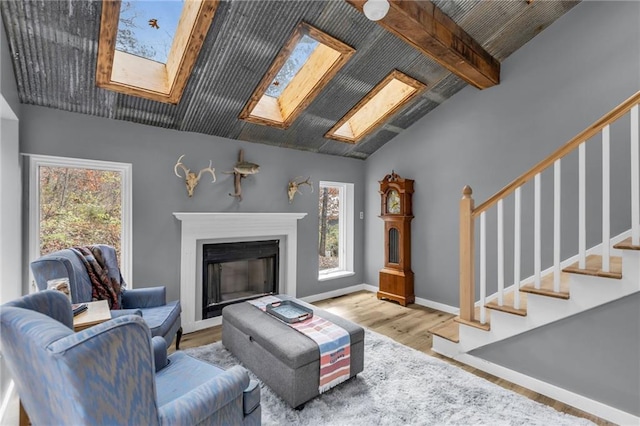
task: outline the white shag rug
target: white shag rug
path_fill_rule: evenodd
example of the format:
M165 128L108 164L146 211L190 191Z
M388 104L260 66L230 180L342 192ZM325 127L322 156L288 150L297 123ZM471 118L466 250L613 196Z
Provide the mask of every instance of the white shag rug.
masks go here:
M307 402L302 410L294 410L250 372L251 379L259 380L261 387L262 424L267 425L307 425L311 426L330 425L386 425L390 426L411 425L524 425L556 426L569 425L594 425L590 421L563 413L508 390L445 362L400 344L387 337L365 329L365 354L364 371L354 378ZM218 342L213 344L185 350L190 355L225 368L241 363Z

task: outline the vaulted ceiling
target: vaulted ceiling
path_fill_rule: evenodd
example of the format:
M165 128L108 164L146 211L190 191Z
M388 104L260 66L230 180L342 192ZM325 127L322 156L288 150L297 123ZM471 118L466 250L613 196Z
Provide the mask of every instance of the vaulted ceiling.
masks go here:
M10 47L21 102L75 112L173 129L321 153L364 159L467 85L469 73L485 70L493 60L497 65L579 2L573 1L520 0L435 0L431 3L418 0L392 0L390 13L381 21L373 22L363 16L361 0L330 0L320 1L222 0L219 4L180 101L176 104L153 101L96 87L96 74L102 5L101 1L73 0L2 0L0 8ZM356 51L286 130L239 119L241 112L293 31L303 21L350 46ZM345 143L324 136L379 83L396 69L427 86L357 143ZM419 27L426 24L424 12L427 6L444 17L445 26L452 33L444 47L425 40L425 34L433 29ZM457 51L472 58L466 63L450 56ZM494 83L479 74L488 87ZM442 55L437 62L430 54Z

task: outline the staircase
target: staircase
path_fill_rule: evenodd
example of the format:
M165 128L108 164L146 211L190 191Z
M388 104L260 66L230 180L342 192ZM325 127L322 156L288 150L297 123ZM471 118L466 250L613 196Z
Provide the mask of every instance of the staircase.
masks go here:
M585 269L578 268L577 256L562 263L562 268L559 291L554 291L554 273L546 271L542 273L540 287L536 288L532 277L522 281L519 291L520 303L515 307L515 286L504 290L502 304L500 304L497 293L485 299L486 319L483 325L478 319L468 322L457 317L428 330L433 334L433 351L456 360L459 355L478 348L562 319L640 291L640 245L632 245L629 231L611 240L614 242L610 258L610 268L608 272L602 271L602 256L596 252L601 251L600 245L588 251ZM475 317L479 317L481 306L478 302L474 310Z
M431 329L434 352L465 362L469 351L545 325L640 291L640 191L639 114L640 92L637 92L535 166L475 208L471 187L465 186L460 204L460 315ZM623 216L616 211L617 205L611 204L610 126L619 121L614 135L620 137L620 127L630 121L630 128L621 139L629 155L630 166L614 168L617 181L622 168L625 173L625 185L617 185L630 189L631 218L628 231L611 238L611 219L613 211L618 230L620 218L628 216L628 210ZM578 150L578 190L573 203L563 202L561 179L562 158ZM567 209L572 209L570 227L578 226L578 254L567 259L561 260L561 218L568 216ZM543 228L541 202L541 174L548 170L553 176L553 227ZM602 174L602 187L588 193L591 209L595 198L601 203L601 223L586 222L586 179L587 173ZM533 232L524 233L522 223L522 198L525 193L533 199ZM601 146L602 165L586 167L586 143L597 148ZM487 214L491 210L494 227L497 248L487 251ZM602 228L602 243L586 249L587 231L595 228ZM510 205L508 214L513 214L512 225L507 231L511 239L505 243L505 200ZM532 259L522 255L523 238L534 247ZM541 236L543 229L549 234L553 233L553 243L543 248ZM542 269L543 250L552 254L553 260L546 269ZM491 277L493 294L488 294L488 268L497 265ZM505 266L505 244L509 254L513 253L513 265ZM524 264L534 274L524 279L520 276ZM505 269L514 273L505 289Z

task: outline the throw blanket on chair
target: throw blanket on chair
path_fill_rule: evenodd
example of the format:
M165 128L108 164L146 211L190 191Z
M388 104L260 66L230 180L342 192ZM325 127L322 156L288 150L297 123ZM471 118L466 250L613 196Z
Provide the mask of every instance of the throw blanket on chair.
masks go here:
M91 280L92 288L92 300L107 300L109 305L110 309L122 309L119 303L120 297L121 285L115 279L111 279L108 274L108 269L105 263L102 251L97 246L88 246L84 247L76 247L72 249L83 263Z
M283 322L313 340L319 346L320 356L319 393L322 393L349 379L350 375L350 336L348 332L334 323L314 315L309 319L295 323L289 323ZM282 301L273 295L247 301L265 312L268 304ZM280 320L274 316L273 318Z

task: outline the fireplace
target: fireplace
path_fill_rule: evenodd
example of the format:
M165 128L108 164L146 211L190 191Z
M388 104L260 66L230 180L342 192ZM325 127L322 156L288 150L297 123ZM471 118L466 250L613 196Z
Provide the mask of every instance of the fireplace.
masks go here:
M206 319L221 315L222 308L230 304L252 299L278 292L279 240L269 240L210 244L203 244L203 275L202 318Z
M215 213L175 212L174 215L181 223L180 300L182 309L182 326L185 334L221 324L221 316L202 319L202 246L206 244L268 240L280 240L278 272L278 293L296 297L297 221L305 217L307 213Z

